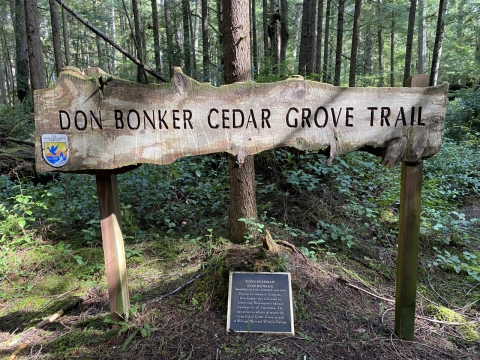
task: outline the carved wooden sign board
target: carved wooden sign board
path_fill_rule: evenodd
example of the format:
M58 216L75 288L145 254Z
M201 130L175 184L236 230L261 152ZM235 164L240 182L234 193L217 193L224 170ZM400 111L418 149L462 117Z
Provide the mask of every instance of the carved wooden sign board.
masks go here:
M129 82L106 74L88 77L70 67L62 71L55 85L51 88L35 91L36 169L40 172L52 171L97 173L143 163L168 164L182 157L220 152L227 152L237 156L240 164L246 156L270 149L287 146L303 150L323 149L329 153L329 162L337 155L360 149L382 154L384 166L393 167L400 161L413 162L433 156L439 152L442 140L448 84L423 88L346 88L294 78L274 83L247 82L215 87L193 81L176 68L172 84L146 85Z

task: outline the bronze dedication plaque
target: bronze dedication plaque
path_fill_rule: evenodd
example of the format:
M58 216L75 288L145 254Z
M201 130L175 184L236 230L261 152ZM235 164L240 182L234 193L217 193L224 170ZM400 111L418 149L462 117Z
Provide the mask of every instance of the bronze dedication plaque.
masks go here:
M228 299L227 331L244 332L273 333L294 335L293 308L292 303L291 280L290 273L267 273L233 272L230 276Z

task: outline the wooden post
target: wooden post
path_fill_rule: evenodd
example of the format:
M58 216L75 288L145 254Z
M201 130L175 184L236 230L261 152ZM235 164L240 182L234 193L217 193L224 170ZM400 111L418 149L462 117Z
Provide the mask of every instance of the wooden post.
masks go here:
M122 231L121 226L121 215L120 211L117 180L116 175L97 175L96 178L101 222L101 226L104 254L110 306L110 311L114 320L118 320L123 319L127 321L130 304L126 272L126 261Z
M414 340L414 331L416 296L416 290L418 271L418 249L420 225L422 177L423 161L417 162L402 162L400 205L400 216L398 246L395 315L395 333L400 339L407 340ZM423 87L428 86L428 75L415 75L407 80L406 86L413 87Z

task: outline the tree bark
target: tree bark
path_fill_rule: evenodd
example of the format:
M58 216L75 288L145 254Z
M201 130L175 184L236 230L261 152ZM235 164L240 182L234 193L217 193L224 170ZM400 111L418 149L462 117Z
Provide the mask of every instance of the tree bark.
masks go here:
M173 48L173 41L172 43L173 38L172 23L169 0L164 0L164 10L165 20L166 32L167 48L167 52L169 71L169 78L171 79L173 76L173 66L174 68L173 53L174 49Z
M161 73L161 69L160 46L159 28L158 23L158 13L157 0L151 0L152 15L153 29L154 51L155 62L156 72Z
M429 80L429 86L433 86L437 84L438 73L442 48L442 43L444 36L445 30L445 17L447 13L448 7L448 0L440 0L439 4L439 8L437 22L436 34L434 46L433 51L432 62Z
M288 39L289 38L288 31L288 7L287 0L281 0L280 3L280 12L281 18L280 20L281 24L280 41L281 39L280 54L280 60L281 64L286 62L286 58Z
M265 74L269 74L270 70L270 63L269 59L271 51L270 46L269 37L269 33L268 10L268 0L263 0L262 3L263 12L262 10L263 30L263 36L264 58L264 62L263 66Z
M426 40L427 36L426 25L426 4L425 0L419 0L418 5L419 10L418 27L418 69L417 74L426 74L426 57L427 45Z
M15 22L14 26L15 32L16 64L16 70L17 96L20 102L23 102L28 95L29 91L28 76L28 71L27 41L25 15L24 0L15 0Z
M208 29L208 22L209 18L208 11L208 0L202 0L201 4L202 6L202 38L203 58L202 63L203 61L203 82L210 82L209 66L210 62L209 55L210 48L208 34L209 34Z
M382 21L379 21L378 30L378 59L379 75L379 79L378 86L381 87L385 86L384 79L385 66L384 57L384 47L383 30L383 26ZM377 15L377 19L384 19L382 12L383 0L378 0Z
M394 55L395 53L395 46L394 42L395 38L395 14L396 14L394 10L392 10L391 13L391 19L390 40L390 86L393 87L395 86L395 59ZM395 0L393 0L393 5L395 4Z
M60 28L58 14L58 8L56 0L49 0L51 20L52 35L53 43L54 54L56 74L57 78L63 65L63 61L61 45L61 41Z
M134 36L136 52L137 58L143 63L142 41L142 37L140 29L140 20L137 0L132 0L132 6L134 25ZM137 65L137 82L141 83L142 82L147 82L146 74L144 72L143 68Z
M413 44L414 28L415 22L416 8L417 0L410 0L410 7L408 24L407 37L406 47L405 64L403 82L404 85L409 77L410 77L411 73L412 52Z
M63 40L65 59L65 65L67 66L71 66L71 61L70 42L68 30L68 22L66 10L62 7L62 20Z
M354 17L353 24L352 37L351 56L349 74L349 87L355 87L356 83L356 72L358 51L360 28L360 22L361 4L362 0L355 0Z
M323 56L323 82L326 83L328 82L328 72L329 52L329 42L328 44L330 33L330 18L331 4L331 0L327 0L326 6L325 23L324 45Z
M293 27L293 32L294 36L293 45L292 56L295 61L297 59L298 45L298 39L300 31L300 23L303 6L303 4L301 3L296 3L295 6L296 12L295 19Z
M371 21L368 21L365 31L365 40L364 63L364 73L367 77L366 84L368 85L372 85L371 77L373 76L374 65L373 56L373 37ZM367 0L366 13L372 14L373 12L372 4L372 0Z
M184 72L190 76L192 76L191 54L190 37L189 19L190 7L188 0L182 0L182 8L183 30L183 35L184 39L183 43L184 61L185 67Z
M30 79L32 91L34 90L46 88L45 66L42 48L42 43L40 33L40 22L38 17L37 0L25 0L25 13L27 37L28 51L30 74Z
M316 4L314 0L304 0L303 3L302 26L300 43L299 64L299 75L309 76L313 73L315 57L315 47L313 46L315 38L315 28L316 8Z
M249 34L250 25L249 22L249 4L248 0L223 0L224 20L224 47L225 73L225 83L229 84L240 81L251 81L250 43ZM255 182L254 161L253 156L246 156L243 163L238 163L236 157L228 154L230 177L230 207L228 225L228 231L231 241L235 243L241 243L245 242L244 234L248 231L247 223L238 221L241 218L248 219L257 217L255 190Z
M338 5L337 35L336 54L335 63L335 67L334 86L340 86L341 67L342 61L343 39L344 14L345 0L339 0Z
M258 51L257 32L257 28L256 7L256 0L250 0L251 2L251 13L252 25L251 23L252 31L252 38L253 60L253 76L255 77L255 74L258 74L259 69L258 56ZM255 78L254 78L251 80L255 80Z
M316 46L315 65L315 69L316 79L318 82L321 78L322 66L322 60L321 56L322 52L323 30L323 9L324 1L322 0L318 0L317 23L317 29ZM352 38L352 44L355 39L356 38Z

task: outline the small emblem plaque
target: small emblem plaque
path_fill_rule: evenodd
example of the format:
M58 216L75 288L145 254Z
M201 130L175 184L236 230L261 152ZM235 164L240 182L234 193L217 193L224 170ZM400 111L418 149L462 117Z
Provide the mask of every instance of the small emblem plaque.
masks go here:
M69 158L68 143L68 139L67 135L63 134L44 134L41 136L42 144L42 154L44 159L50 166L59 168L66 164Z

